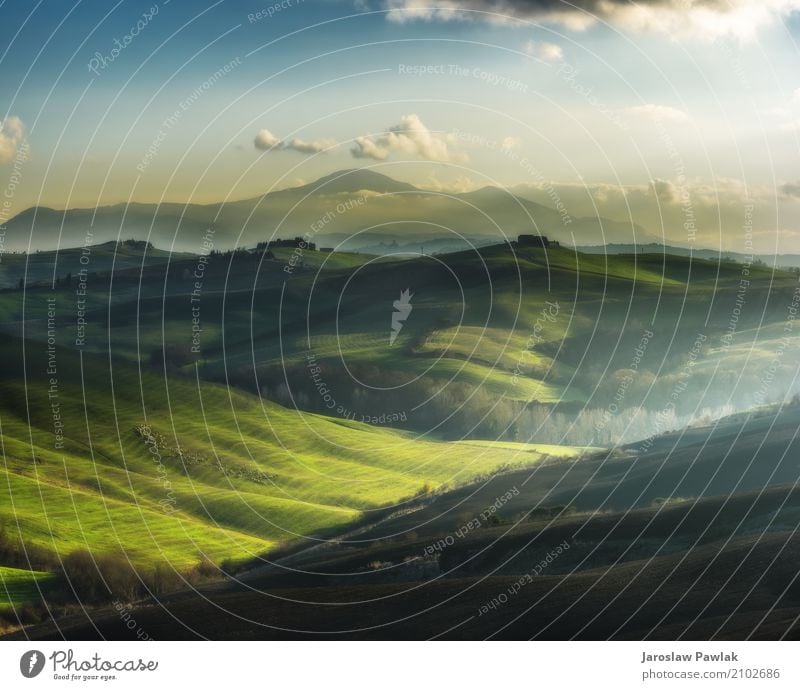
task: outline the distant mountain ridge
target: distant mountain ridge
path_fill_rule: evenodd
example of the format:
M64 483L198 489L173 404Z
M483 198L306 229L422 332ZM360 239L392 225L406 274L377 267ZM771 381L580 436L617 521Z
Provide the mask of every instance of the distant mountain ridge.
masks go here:
M315 181L301 186L283 190L290 193L305 194L317 192L325 194L353 193L364 190L381 193L417 192L421 190L410 183L401 182L381 173L366 169L348 169L334 172Z
M28 208L6 223L5 248L10 251L41 250L83 245L89 232L94 243L122 239L148 240L163 250L198 252L203 246L203 238L211 228L215 248L247 247L277 237L308 236L319 244L325 237L348 238L349 249L359 248L359 238L369 232L374 238L362 244L373 244L376 234L400 240L429 236L461 238L468 245L471 238L494 238L499 242L524 233L540 233L567 244L579 243L625 242L637 238L654 239L641 227L600 217L573 218L567 226L558 211L493 186L470 192L449 194L423 189L368 169L341 170L304 185L238 201L203 204L118 204L89 209L58 210L45 207Z
M774 255L762 254L746 255L742 253L708 248L678 246L659 243L633 244L625 244L611 243L604 245L578 246L575 248L584 253L595 254L628 254L643 253L647 254L660 253L676 256L693 256L694 258L714 260L731 260L741 263L750 259L761 261L770 266L775 266L779 268L789 268L800 267L800 254L778 254Z

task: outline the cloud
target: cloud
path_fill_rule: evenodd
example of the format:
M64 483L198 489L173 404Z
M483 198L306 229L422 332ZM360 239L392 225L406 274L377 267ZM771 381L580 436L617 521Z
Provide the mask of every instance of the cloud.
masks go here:
M314 141L307 141L296 138L283 143L282 148L289 149L302 153L310 154L322 152L336 145L336 142L332 139L322 139Z
M323 152L336 145L336 142L331 139L323 139L312 141L307 141L302 139L296 138L286 141L281 140L273 134L268 129L260 129L254 140L254 145L257 149L266 151L275 150L291 150L305 154L314 154Z
M563 50L559 45L547 42L539 43L538 52L540 57L545 60L550 61L555 61L563 58Z
M786 132L795 132L800 131L800 119L795 119L785 122L780 125L780 130Z
M677 191L674 185L669 181L656 178L650 182L650 188L661 204L670 204L676 201L678 197Z
M427 128L416 114L403 115L399 124L388 129L384 134L377 136L365 136L356 138L351 153L355 158L369 158L383 161L393 154L399 154L406 157L439 162L466 162L466 156L455 149L457 141L455 136L451 134L433 132Z
M790 111L785 108L781 107L770 107L772 108L767 108L760 111L764 116L774 118L785 118L790 115Z
M625 115L657 121L665 121L684 122L689 121L690 117L686 112L669 106L659 105L650 103L623 109L620 112Z
M800 199L800 181L796 182L786 183L780 186L779 190L782 196L794 199Z
M722 36L734 36L741 39L752 39L761 28L777 22L793 10L800 8L800 0L640 0L634 3L627 0L573 0L566 2L559 0L385 0L389 19L398 22L417 20L480 20L501 23L524 20L561 25L573 30L583 30L602 20L630 31L657 31L671 36L689 34L713 40Z
M389 155L389 151L387 147L382 147L368 137L358 137L355 141L355 146L350 150L354 158L371 158L377 160L385 160Z
M796 117L800 109L800 87L793 91L788 103L788 107L777 107L771 108L766 112L770 115L783 120L778 126L781 131L794 133L800 129L800 118Z
M444 193L449 193L458 194L473 191L480 188L482 186L468 176L462 175L450 180L444 181L441 180L433 174L431 174L424 185L424 189Z
M269 150L274 148L280 144L280 140L276 137L267 129L261 129L257 134L254 141L254 144L257 149L264 150Z
M20 118L16 116L9 116L4 120L0 120L0 164L8 163L12 161L17 157L20 146L23 142L25 137L25 129L24 124Z
M797 117L800 112L800 88L795 88L788 99L782 99L782 102L774 104L769 107L765 107L759 111L764 116L777 121L775 125L779 130L787 132L794 132L800 129L800 118Z
M563 49L558 45L553 43L528 41L525 46L525 51L530 55L549 62L554 62L563 59Z

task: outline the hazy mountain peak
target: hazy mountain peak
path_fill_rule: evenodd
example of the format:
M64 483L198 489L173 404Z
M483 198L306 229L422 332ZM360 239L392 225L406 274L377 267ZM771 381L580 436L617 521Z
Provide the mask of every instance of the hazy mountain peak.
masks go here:
M351 193L366 190L381 193L392 193L408 191L417 191L416 187L408 183L398 181L388 176L369 169L362 168L341 170L322 177L311 183L284 191L294 192L326 194Z

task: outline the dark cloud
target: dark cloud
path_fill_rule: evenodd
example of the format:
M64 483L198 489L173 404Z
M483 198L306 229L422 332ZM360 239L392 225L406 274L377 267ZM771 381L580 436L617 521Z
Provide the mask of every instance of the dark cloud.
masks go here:
M451 20L482 19L493 22L512 21L516 19L555 23L574 29L583 29L601 20L633 30L657 30L672 34L690 32L712 38L722 35L735 35L743 38L752 36L762 26L800 7L800 0L636 0L573 0L566 2L558 0L418 0L386 0L385 6L390 10L390 19L401 22L417 19L434 20Z

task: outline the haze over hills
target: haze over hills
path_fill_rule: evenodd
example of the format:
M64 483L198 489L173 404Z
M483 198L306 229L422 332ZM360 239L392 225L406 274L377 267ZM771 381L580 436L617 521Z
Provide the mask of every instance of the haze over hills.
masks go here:
M308 235L313 241L336 245L352 250L376 243L376 238L405 239L416 243L427 238L451 237L465 247L476 239L481 245L526 233L540 233L567 244L646 241L655 239L639 226L598 217L564 218L558 211L496 187L486 187L472 192L451 194L419 188L364 168L336 172L309 184L248 199L210 204L119 204L89 209L59 210L38 206L24 211L6 223L5 251L41 250L84 245L88 234L95 243L118 239L148 240L161 249L192 252L200 251L205 233L212 227L215 248L248 247L272 238Z
M577 251L592 254L632 254L636 253L649 254L661 253L666 255L681 256L692 256L699 259L745 262L760 261L770 266L775 266L779 268L789 268L800 267L800 254L761 254L747 255L741 252L723 251L716 249L699 248L692 246L678 246L674 244L667 244L650 242L637 244L623 243L613 243L598 245L576 246Z

